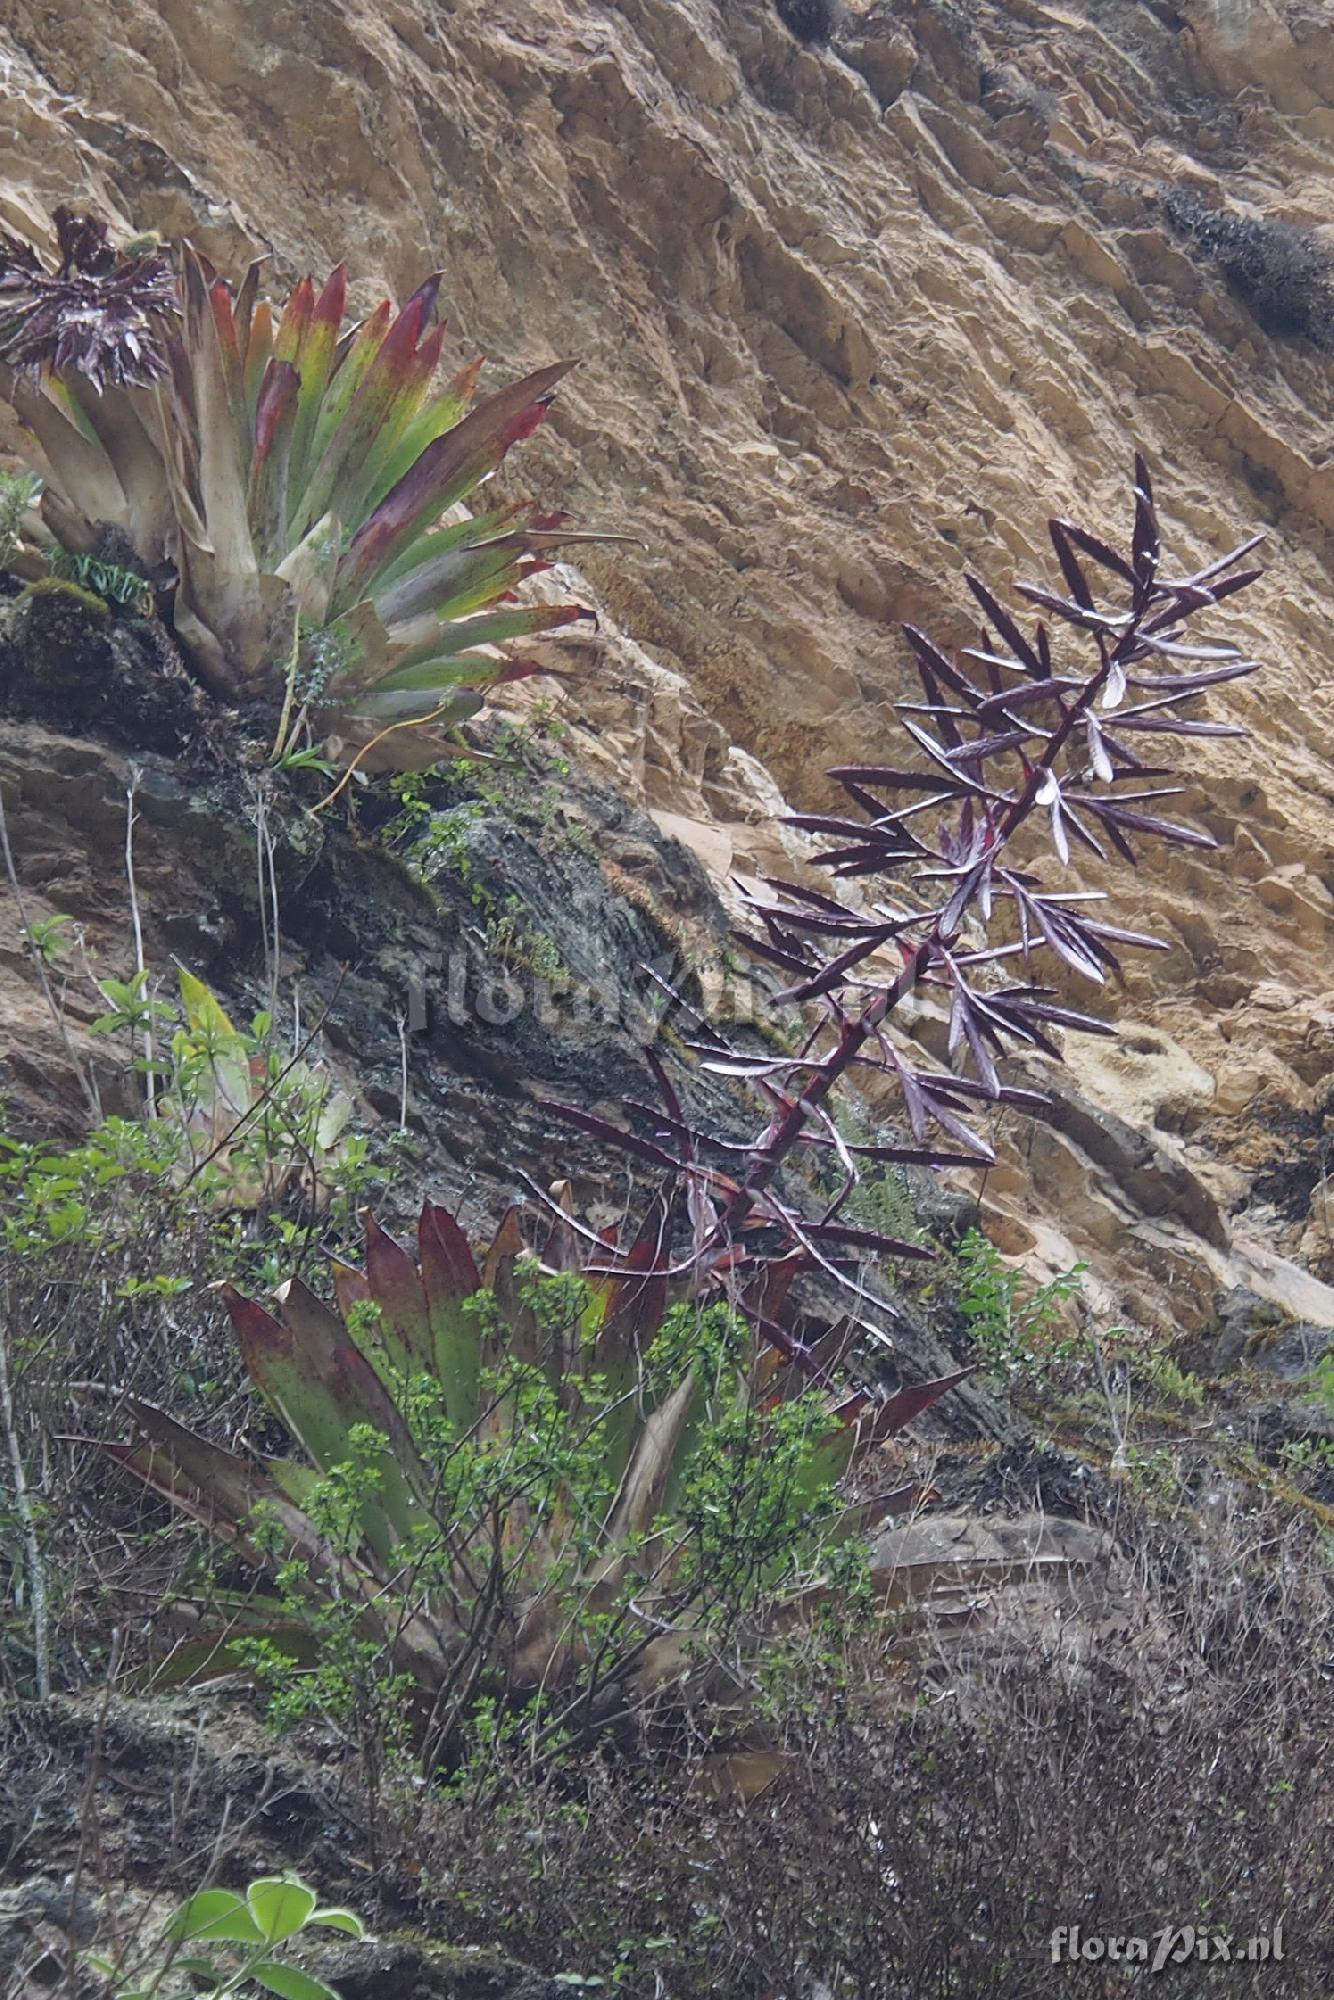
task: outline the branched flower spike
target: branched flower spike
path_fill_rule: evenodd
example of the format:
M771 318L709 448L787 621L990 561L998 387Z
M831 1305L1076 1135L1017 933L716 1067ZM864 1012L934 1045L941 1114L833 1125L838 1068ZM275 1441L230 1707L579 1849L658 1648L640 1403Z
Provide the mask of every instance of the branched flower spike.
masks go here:
M1069 886L1013 852L1020 829L1044 827L1062 872L1076 847L1133 865L1141 838L1209 849L1212 837L1161 815L1161 802L1184 789L1158 749L1160 739L1241 736L1238 726L1192 718L1184 711L1207 690L1258 670L1232 646L1192 642L1189 622L1245 588L1262 572L1241 566L1260 536L1186 577L1165 573L1149 471L1137 456L1132 535L1125 553L1064 518L1049 523L1065 593L1026 583L1016 589L1044 615L1027 631L977 576L966 580L984 620L977 642L953 656L914 626L905 627L924 695L898 710L919 759L912 767L870 764L832 770L858 815L797 814L791 824L834 841L819 858L836 882L910 880L915 895L899 902L876 888L863 902L776 881L752 901L759 931L743 942L788 979L779 1000L820 1011L795 1055L754 1057L707 1032L693 1044L705 1068L750 1080L771 1107L765 1127L750 1143L726 1146L726 1168L700 1165L722 1142L690 1129L673 1094L651 1140L621 1133L620 1143L689 1180L699 1219L692 1255L707 1267L758 1226L775 1224L808 1261L847 1276L849 1252L903 1254L905 1247L845 1226L839 1218L866 1160L933 1166L987 1164L993 1151L972 1120L986 1102L1040 1112L1046 1100L1003 1081L1000 1059L1025 1048L1058 1057L1057 1030L1112 1034L1107 1022L1074 1010L1028 969L1045 952L1095 984L1118 972L1121 949L1169 950L1162 941L1103 920L1103 894ZM904 1145L852 1144L839 1135L827 1106L836 1084L871 1071L896 1083L912 1140ZM919 986L948 996L950 1069L928 1067L891 1040L886 1028L900 1002ZM844 1178L820 1216L808 1220L774 1190L782 1163L810 1149L836 1157ZM1002 904L1011 917L1005 942L987 938ZM609 1122L566 1112L605 1138L618 1134ZM890 976L876 966L884 953L898 963Z

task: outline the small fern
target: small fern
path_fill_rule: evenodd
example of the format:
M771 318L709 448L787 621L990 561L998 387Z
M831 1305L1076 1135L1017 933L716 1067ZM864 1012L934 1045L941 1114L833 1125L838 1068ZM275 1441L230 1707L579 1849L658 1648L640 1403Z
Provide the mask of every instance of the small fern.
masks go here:
M845 1219L888 1236L911 1242L921 1242L923 1234L916 1215L912 1187L908 1172L900 1165L886 1162L864 1171L847 1199ZM881 1141L888 1135L851 1110L844 1109L835 1114L835 1124L842 1138L855 1146Z

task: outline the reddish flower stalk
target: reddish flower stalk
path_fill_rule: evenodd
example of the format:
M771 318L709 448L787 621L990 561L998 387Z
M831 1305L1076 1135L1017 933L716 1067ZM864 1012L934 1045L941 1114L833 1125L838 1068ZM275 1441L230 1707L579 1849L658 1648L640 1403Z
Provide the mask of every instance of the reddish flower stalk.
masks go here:
M1072 843L1136 866L1132 835L1209 849L1211 836L1160 816L1156 803L1183 790L1144 738L1244 736L1236 725L1198 720L1181 713L1208 689L1258 670L1233 647L1189 642L1188 621L1245 588L1262 572L1238 567L1260 536L1189 576L1164 578L1149 470L1137 456L1133 530L1126 554L1064 518L1048 524L1068 595L1025 583L1016 589L1044 615L1028 633L977 576L966 582L985 619L977 643L952 656L914 626L905 627L925 697L897 708L922 761L918 768L852 766L831 770L860 817L799 813L789 823L836 841L818 859L837 881L906 874L931 903L851 902L788 882L768 881L770 896L751 899L759 930L742 941L789 977L777 1004L821 1004L822 1018L791 1058L735 1051L707 1028L693 1045L706 1068L750 1080L772 1106L766 1128L740 1149L692 1128L671 1096L667 1131L650 1142L582 1113L579 1123L656 1156L686 1180L696 1221L691 1257L701 1275L729 1268L742 1232L774 1224L807 1260L847 1280L853 1253L922 1254L919 1248L838 1221L865 1159L935 1166L990 1163L993 1150L967 1118L977 1101L1041 1111L1044 1098L1004 1083L997 1060L1019 1048L1060 1056L1053 1029L1112 1034L1109 1023L1063 1004L1055 988L1028 977L1030 961L1045 951L1096 984L1120 972L1118 948L1170 950L1164 941L1098 920L1102 894L1054 886L1009 853L1022 827L1045 812L1057 862L1068 867ZM837 1132L826 1105L838 1083L866 1069L897 1081L912 1143L852 1144ZM921 986L949 993L949 1069L922 1067L891 1042L884 1027L908 994ZM843 1167L843 1185L818 1218L807 1218L774 1191L780 1167L802 1148L831 1151ZM1093 660L1077 669L1056 658L1052 621L1093 648ZM996 944L986 936L1001 903L1009 906L1018 936ZM866 962L893 945L903 964L891 979L868 971ZM737 1173L705 1163L709 1148L742 1157ZM1100 606L1087 564L1109 583L1114 602ZM993 983L995 970L1018 960L1017 983Z

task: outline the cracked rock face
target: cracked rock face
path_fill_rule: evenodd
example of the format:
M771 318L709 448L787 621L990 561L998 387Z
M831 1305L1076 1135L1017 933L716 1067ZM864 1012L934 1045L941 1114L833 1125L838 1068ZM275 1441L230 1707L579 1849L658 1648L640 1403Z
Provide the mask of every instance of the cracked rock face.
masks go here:
M1171 555L1190 565L1257 527L1268 530L1270 570L1228 629L1269 671L1217 698L1254 742L1202 744L1189 799L1220 852L1146 861L1129 914L1179 947L1134 972L1122 1013L1170 1056L1077 1068L1073 1084L1097 1112L1065 1116L1047 1164L1018 1156L993 1189L994 1225L1017 1249L1088 1260L1146 1316L1207 1318L1216 1290L1265 1284L1304 1321L1327 1309L1287 1260L1328 1271L1323 1170L1307 1173L1329 1078L1330 778L1334 677L1327 660L1334 494L1327 356L1312 340L1270 337L1228 272L1171 224L1168 193L1329 239L1334 47L1320 0L1071 0L900 0L853 6L830 46L802 44L763 0L636 0L594 9L559 0L124 1L112 11L14 0L0 34L0 220L22 226L62 199L88 199L125 224L189 234L225 268L262 248L282 276L348 256L366 300L439 264L460 353L484 349L508 368L582 357L527 467L542 493L649 546L590 554L586 582L609 622L581 663L588 689L563 697L579 745L719 872L781 856L774 807L822 797L824 765L873 748L910 681L896 626L909 617L957 640L961 572L977 567L999 585L1044 567L1047 512L1119 526L1134 442L1155 467ZM1255 1195L1256 1175L1281 1171L1323 1208ZM1114 1142L1108 1119L1136 1128L1143 1146Z

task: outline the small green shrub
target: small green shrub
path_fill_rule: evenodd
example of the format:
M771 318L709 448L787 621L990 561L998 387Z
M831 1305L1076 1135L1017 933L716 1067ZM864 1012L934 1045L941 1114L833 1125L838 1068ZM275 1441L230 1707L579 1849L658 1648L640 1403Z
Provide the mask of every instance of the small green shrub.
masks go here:
M105 975L97 982L108 1009L91 1023L89 1033L128 1037L130 1069L145 1080L146 1113L155 1126L154 1164L169 1165L178 1185L195 1187L201 1202L220 1208L253 1209L298 1187L312 1210L325 1209L336 1191L352 1192L366 1157L365 1143L348 1132L352 1102L320 1065L280 1046L270 1013L256 1014L248 1030L237 1029L205 982L179 968L180 1011L158 996L147 968L121 980Z
M1286 1440L1279 1446L1278 1457L1285 1470L1297 1477L1334 1475L1334 1440L1303 1438Z
M1311 1380L1313 1394L1334 1411L1334 1350L1322 1358L1312 1375Z
M348 1133L352 1102L319 1066L279 1048L268 1013L257 1014L248 1031L238 1031L209 988L181 967L179 976L185 1024L171 1038L171 1081L157 1109L174 1120L187 1143L183 1170L192 1178L204 1174L206 1192L221 1205L248 1208L276 1199L298 1182L313 1209L325 1208L353 1153Z
M97 1250L116 1240L149 1189L157 1200L168 1195L179 1156L179 1142L170 1129L112 1116L94 1129L82 1143L67 1149L17 1139L0 1131L0 1246L10 1258L33 1258L66 1245Z
M116 1484L97 1472L86 1445L70 1442L76 1383L95 1377L115 1389L84 1409L78 1430L119 1430L114 1397L122 1388L149 1387L193 1413L235 1394L237 1372L210 1309L207 1285L238 1264L237 1222L204 1217L197 1202L182 1200L174 1175L180 1146L167 1127L109 1118L73 1147L0 1135L0 1376L7 1375L10 1407L0 1497L0 1704L104 1674L112 1629L134 1625L177 1574L190 1537L177 1532L168 1548L117 1504ZM180 1301L193 1293L186 1319Z
M386 825L386 835L413 868L429 881L441 869L464 891L471 906L484 919L483 946L488 955L504 967L555 984L571 976L554 939L537 925L521 896L501 893L478 876L471 836L494 813L510 818L541 845L555 844L563 849L586 849L585 829L556 823L558 796L549 778L533 784L529 766L507 762L484 764L462 757L434 772L404 772L389 784L398 808ZM515 750L514 734L506 728L500 735L507 754Z
M219 1887L201 1890L182 1905L165 1926L156 1965L135 1969L125 1985L125 1968L116 1958L97 1952L85 1953L85 1964L112 1984L115 2000L219 2000L257 1988L286 2000L339 2000L336 1990L294 1961L289 1949L306 1931L321 1927L360 1939L366 1934L361 1920L347 1908L319 1907L316 1892L297 1876L291 1875L254 1879L243 1896ZM199 1947L211 1948L201 1957Z
M124 1399L138 1441L106 1447L117 1462L202 1522L264 1579L224 1627L193 1642L163 1668L173 1681L246 1668L278 1691L284 1720L315 1709L345 1720L367 1702L413 1704L431 1762L479 1708L535 1713L534 1742L612 1727L664 1686L725 1655L782 1605L787 1618L818 1610L847 1587L846 1555L881 1512L874 1501L849 1506L837 1494L844 1473L961 1377L904 1389L885 1401L832 1392L775 1318L792 1268L767 1281L762 1337L721 1295L710 1301L675 1282L659 1217L627 1248L556 1221L539 1261L527 1252L513 1213L477 1257L448 1210L424 1204L415 1258L368 1218L365 1271L335 1264L336 1312L295 1279L280 1288L276 1314L232 1291L227 1302L249 1372L306 1456L256 1461L208 1444L148 1401ZM901 1570L885 1586L902 1602Z
M1205 1389L1198 1377L1182 1369L1170 1355L1151 1350L1137 1360L1137 1369L1161 1399L1182 1408L1201 1409L1205 1401Z
M510 894L488 920L485 941L487 952L502 964L514 970L525 970L540 980L555 981L568 977L568 971L553 940L534 926L520 897Z
M1179 1504L1186 1489L1181 1456L1171 1444L1158 1444L1143 1447L1133 1446L1127 1450L1125 1464L1131 1488L1147 1506L1171 1510Z
M88 1480L88 1453L68 1439L76 1397L83 1399L80 1430L120 1433L116 1394L137 1389L164 1396L178 1413L209 1423L230 1398L247 1401L234 1346L220 1339L207 1288L223 1278L249 1285L272 1283L304 1266L318 1242L330 1250L344 1243L358 1206L410 1142L390 1130L354 1131L351 1104L318 1052L318 1019L303 1033L281 1031L268 1011L235 1024L206 984L182 968L175 996L144 965L120 978L89 965L84 938L67 914L36 919L23 907L19 915L55 1021L63 1032L67 988L91 979L104 1009L90 1025L102 1052L84 1073L91 1129L76 1142L0 1133L0 1376L8 1375L14 1417L0 1450L12 1486L27 1486L28 1512L0 1501L0 1695L79 1683L103 1665L109 1621L135 1630L127 1654L137 1664L146 1581L167 1590L191 1555L192 1534L178 1519L165 1550L149 1535L148 1578L127 1579L128 1551L141 1540L105 1501L109 1471ZM103 1116L103 1104L140 1106L140 1116ZM36 588L76 593L82 586L49 578ZM107 1388L99 1401L86 1400L92 1377ZM176 1310L186 1292L194 1292L188 1314Z
M1004 1381L1026 1380L1043 1368L1068 1362L1082 1351L1078 1338L1063 1331L1063 1306L1080 1295L1083 1266L1079 1264L1036 1287L1029 1287L1021 1273L1008 1266L995 1246L980 1231L969 1230L956 1252L954 1270L959 1306L971 1341L987 1372Z

